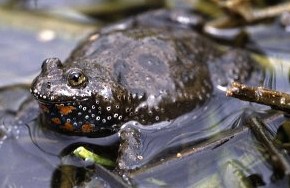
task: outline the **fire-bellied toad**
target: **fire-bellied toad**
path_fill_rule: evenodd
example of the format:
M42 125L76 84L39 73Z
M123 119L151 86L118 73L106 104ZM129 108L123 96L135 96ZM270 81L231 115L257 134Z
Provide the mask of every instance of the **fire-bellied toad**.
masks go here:
M157 11L148 13L126 21L127 27L120 29L121 24L109 27L91 35L73 51L72 55L62 64L58 58L49 58L43 62L41 74L33 81L31 92L38 101L42 110L42 117L44 124L59 131L77 135L102 136L117 132L122 124L131 120L136 120L145 125L149 125L158 122L173 119L183 114L191 111L205 102L216 92L216 86L225 87L231 81L237 80L241 82L253 80L253 75L259 74L254 65L255 63L246 52L239 50L230 50L226 52L221 51L214 43L175 20L169 20L171 14L166 11ZM156 24L157 18L161 24ZM152 25L150 19L154 21Z

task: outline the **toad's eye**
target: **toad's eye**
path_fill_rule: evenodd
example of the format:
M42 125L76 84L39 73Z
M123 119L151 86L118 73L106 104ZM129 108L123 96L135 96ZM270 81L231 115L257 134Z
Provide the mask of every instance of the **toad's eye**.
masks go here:
M80 70L74 70L70 71L67 78L68 80L69 85L74 88L76 88L85 87L87 83L87 78L84 73Z

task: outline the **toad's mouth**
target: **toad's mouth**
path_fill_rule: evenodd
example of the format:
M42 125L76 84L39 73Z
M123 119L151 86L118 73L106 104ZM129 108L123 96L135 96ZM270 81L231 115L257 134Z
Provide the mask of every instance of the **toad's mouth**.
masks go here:
M81 98L71 99L64 99L64 98L57 100L53 100L55 101L47 99L46 101L46 99L42 99L35 97L35 98L38 102L39 103L44 105L48 105L50 104L55 105L60 104L58 105L63 105L67 106L70 105L74 103L79 103L84 102L89 100L89 98L83 98L79 99Z
M48 95L42 94L34 90L33 92L32 88L30 91L33 96L39 103L44 104L62 104L66 105L70 103L81 102L83 102L89 100L89 97L66 96L62 96Z

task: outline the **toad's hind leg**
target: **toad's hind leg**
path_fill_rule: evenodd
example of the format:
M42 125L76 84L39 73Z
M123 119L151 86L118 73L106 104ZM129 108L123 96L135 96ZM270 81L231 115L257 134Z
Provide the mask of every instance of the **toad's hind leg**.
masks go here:
M230 85L231 83L235 81L243 83L247 83L253 85L261 85L264 77L264 70L262 66L247 52L239 49L231 50L225 52L217 59L209 63L211 74L212 81L214 85L226 87Z

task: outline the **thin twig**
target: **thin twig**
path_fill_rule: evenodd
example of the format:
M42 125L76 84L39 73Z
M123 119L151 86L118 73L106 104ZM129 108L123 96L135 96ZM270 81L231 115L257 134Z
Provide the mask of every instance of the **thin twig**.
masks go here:
M277 175L288 176L289 178L290 174L290 166L288 161L284 155L283 156L282 152L275 147L272 141L267 133L266 129L266 125L256 117L254 117L250 119L250 123L248 124L250 128L253 132L258 140L265 146L270 155L270 157L271 163Z
M226 95L232 97L237 98L241 100L252 102L254 102L272 107L274 109L280 110L285 112L290 113L290 96L289 94L273 90L262 87L252 87L241 84L237 82L233 82L231 86L227 90Z

